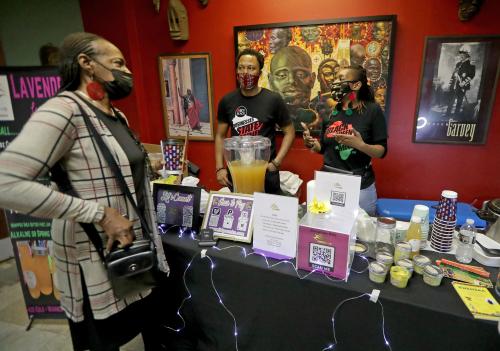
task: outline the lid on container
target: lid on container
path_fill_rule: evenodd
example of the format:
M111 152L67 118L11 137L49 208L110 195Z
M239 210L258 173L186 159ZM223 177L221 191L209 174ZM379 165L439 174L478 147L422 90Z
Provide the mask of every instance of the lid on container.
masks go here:
M411 222L419 224L420 222L421 224L421 218L417 216L412 216L411 218Z
M414 255L413 261L415 264L421 266L426 265L430 263L430 259L427 257L423 255L416 255L415 257Z
M393 255L390 253L385 251L381 251L376 254L376 259L377 261L388 262L392 262L393 260Z
M420 211L427 212L429 212L429 207L424 205L418 204L416 205L415 205L414 209L416 209Z
M497 215L500 215L500 198L496 199L494 199L489 201L487 204L487 208L492 212Z
M411 251L411 246L408 242L402 241L404 242L400 242L396 244L396 247L401 250L406 250Z
M233 137L224 139L224 148L227 150L235 150L256 149L263 149L270 148L271 142L269 138L261 136L237 136Z
M455 199L459 196L458 195L457 192L449 190L443 190L441 195L446 198Z
M431 276L439 276L443 274L443 272L441 268L435 265L427 265L424 269L424 273Z
M374 261L370 263L369 267L370 271L376 273L381 274L385 272L386 270L386 266L379 262Z
M378 225L385 228L394 228L396 225L396 221L394 218L390 217L378 217L377 220L377 225Z
M353 248L356 254L362 254L368 251L368 249L366 245L362 243L357 242L353 245L352 249Z
M413 262L409 259L399 259L396 264L397 266L401 266L407 268L413 268Z
M183 145L184 143L184 141L180 139L176 139L170 138L162 141L163 144L168 145Z

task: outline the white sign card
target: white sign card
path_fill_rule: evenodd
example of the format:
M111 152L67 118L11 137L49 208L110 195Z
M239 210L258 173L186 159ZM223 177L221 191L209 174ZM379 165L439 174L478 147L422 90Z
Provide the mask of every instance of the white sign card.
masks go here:
M325 201L330 204L332 214L335 214L356 217L358 212L361 181L361 177L359 176L328 172L316 171L315 174L315 180L314 195L318 201Z
M254 251L259 252L269 257L280 259L288 259L296 257L298 223L298 199L294 197L281 196L262 193L254 193L254 217L253 226L254 230L253 247Z

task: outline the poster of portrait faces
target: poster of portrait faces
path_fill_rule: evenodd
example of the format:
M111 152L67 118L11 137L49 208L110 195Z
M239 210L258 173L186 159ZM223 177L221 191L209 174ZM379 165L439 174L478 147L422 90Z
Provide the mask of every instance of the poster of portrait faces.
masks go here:
M396 16L381 16L338 20L320 21L316 23L284 23L234 27L236 55L246 48L255 49L264 56L265 62L259 82L260 86L279 93L287 104L296 130L302 130L300 122L306 123L310 129L319 130L322 120L329 117L336 103L331 97L331 84L336 80L336 76L341 68L351 66L361 66L366 69L368 81L372 88L376 100L388 116L392 56L395 34L395 24Z

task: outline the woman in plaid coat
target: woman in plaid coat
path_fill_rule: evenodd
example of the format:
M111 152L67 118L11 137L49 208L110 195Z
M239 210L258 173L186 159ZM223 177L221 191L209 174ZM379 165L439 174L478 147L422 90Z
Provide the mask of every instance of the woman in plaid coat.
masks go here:
M75 350L117 350L141 331L147 350L162 350L155 331L158 307L154 292L148 291L122 299L116 298L98 253L79 223L93 223L101 235L104 246L109 249L117 241L120 247L130 245L135 238L141 238L141 226L137 215L116 182L115 177L89 133L75 100L84 108L113 155L139 207L149 223L157 249L160 271L169 272L156 226L154 212L149 186L149 170L144 149L129 130L124 116L112 107L111 100L127 97L132 88L132 76L119 49L107 40L90 33L74 33L65 38L62 45L60 71L62 78L62 93L43 104L30 118L18 136L0 155L0 207L11 209L34 216L53 219L52 236L56 266L56 285L61 294L61 305L68 318ZM73 197L36 182L37 178L46 174L56 163L60 163L80 198Z

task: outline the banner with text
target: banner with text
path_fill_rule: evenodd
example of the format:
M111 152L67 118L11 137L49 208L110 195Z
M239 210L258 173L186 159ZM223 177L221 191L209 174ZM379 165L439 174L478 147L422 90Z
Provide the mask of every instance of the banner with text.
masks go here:
M29 316L39 318L63 318L64 314L59 303L60 296L54 284L54 278L55 264L52 257L51 221L20 214L13 211L5 210L9 231L12 242L27 310ZM56 67L0 67L0 152L2 152L19 133L30 116L38 107L51 97L58 93L60 86L60 79ZM39 178L40 183L48 184L48 178Z

